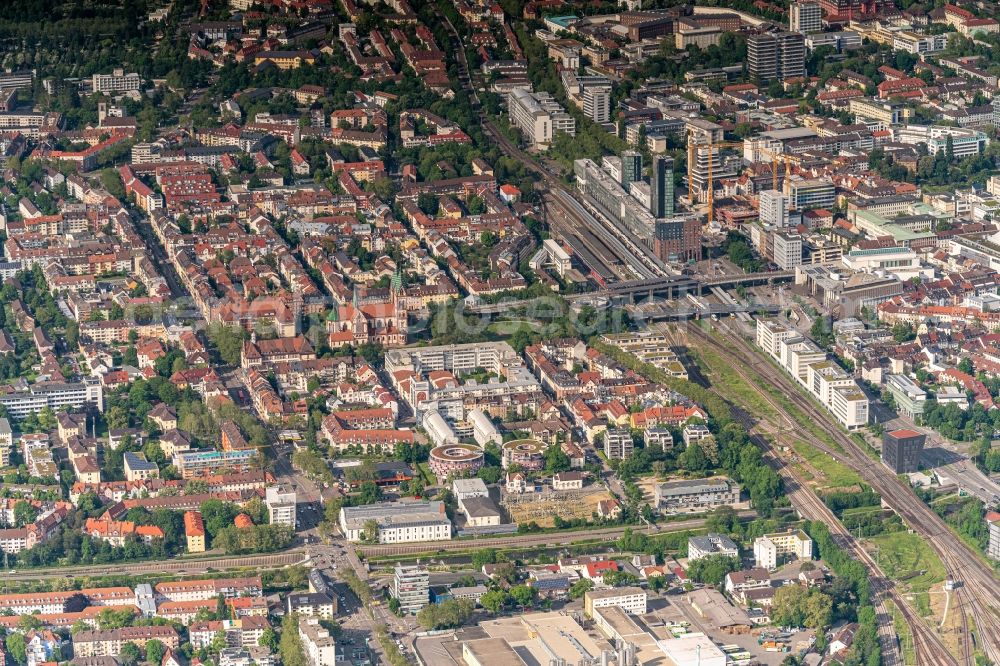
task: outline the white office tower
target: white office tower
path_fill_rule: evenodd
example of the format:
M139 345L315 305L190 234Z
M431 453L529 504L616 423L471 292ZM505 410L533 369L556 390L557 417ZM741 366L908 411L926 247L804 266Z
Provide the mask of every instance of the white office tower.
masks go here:
M811 0L800 0L791 4L789 10L789 24L791 32L797 32L805 34L822 31L822 11L819 4Z
M789 218L790 200L788 196L777 190L765 190L759 193L759 217L760 221L763 225L781 228L789 225Z

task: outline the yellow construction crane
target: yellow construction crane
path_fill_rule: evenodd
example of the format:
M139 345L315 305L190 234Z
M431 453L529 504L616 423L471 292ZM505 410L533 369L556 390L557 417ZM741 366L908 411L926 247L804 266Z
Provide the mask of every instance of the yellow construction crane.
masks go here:
M708 206L708 214L707 221L710 222L714 221L714 195L713 152L716 148L739 147L743 147L743 142L710 142L702 144L697 144L689 140L688 149L688 179L689 199L693 204L693 168L698 149L703 148L708 148L707 198Z
M778 165L779 161L783 161L785 166L785 179L787 181L791 174L791 163L793 160L793 156L788 154L776 152L762 147L757 150L768 155L772 158L772 190L778 190Z

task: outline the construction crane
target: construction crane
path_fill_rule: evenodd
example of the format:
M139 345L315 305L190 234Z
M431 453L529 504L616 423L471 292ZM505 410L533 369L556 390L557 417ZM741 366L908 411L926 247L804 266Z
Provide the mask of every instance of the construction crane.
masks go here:
M785 166L785 180L787 181L791 174L791 164L793 156L783 153L773 151L767 148L760 147L756 149L772 157L772 190L778 190L778 165L779 161L783 161Z
M699 144L689 140L688 147L688 179L689 199L693 204L693 171L698 149L703 148L708 148L707 196L708 210L707 222L711 223L714 219L714 186L713 163L713 151L717 148L742 147L744 142L711 142Z

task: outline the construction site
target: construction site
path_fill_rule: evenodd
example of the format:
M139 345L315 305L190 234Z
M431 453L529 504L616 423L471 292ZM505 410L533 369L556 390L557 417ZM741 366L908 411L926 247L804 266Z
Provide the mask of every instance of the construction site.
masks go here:
M543 527L550 527L554 525L556 515L565 520L582 519L591 519L597 508L599 502L613 498L606 490L594 488L586 488L581 490L549 491L515 494L505 494L501 501L501 507L506 510L512 522L518 524L533 522Z

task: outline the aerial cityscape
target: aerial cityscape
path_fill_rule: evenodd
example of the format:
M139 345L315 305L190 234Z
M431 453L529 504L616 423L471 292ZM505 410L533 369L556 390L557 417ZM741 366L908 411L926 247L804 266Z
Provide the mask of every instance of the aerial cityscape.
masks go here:
M984 0L11 0L0 4L0 666L1000 666L1000 3Z

